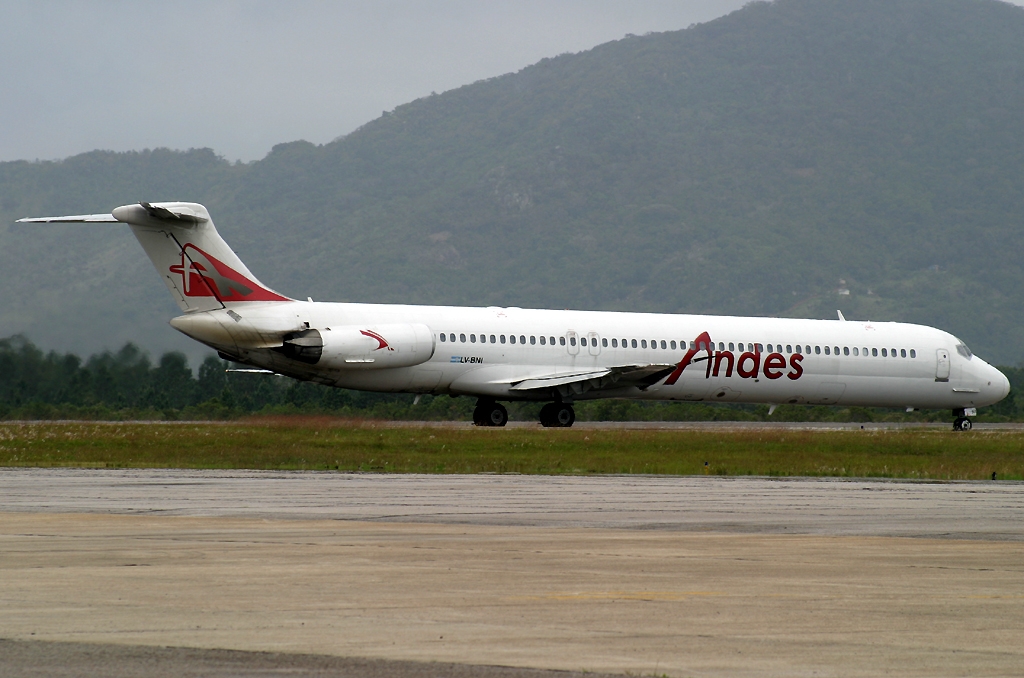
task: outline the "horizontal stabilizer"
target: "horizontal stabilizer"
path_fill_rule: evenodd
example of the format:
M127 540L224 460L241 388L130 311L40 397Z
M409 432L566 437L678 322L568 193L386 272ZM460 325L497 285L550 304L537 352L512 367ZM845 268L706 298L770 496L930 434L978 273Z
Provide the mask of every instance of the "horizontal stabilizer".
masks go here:
M155 205L147 202L140 202L139 204L151 218L174 220L192 222L199 222L208 221L208 217L192 209L186 205L179 203L159 204Z
M94 214L90 215L80 215L53 217L27 218L18 219L16 223L93 223L100 222L115 223L119 221L111 214Z

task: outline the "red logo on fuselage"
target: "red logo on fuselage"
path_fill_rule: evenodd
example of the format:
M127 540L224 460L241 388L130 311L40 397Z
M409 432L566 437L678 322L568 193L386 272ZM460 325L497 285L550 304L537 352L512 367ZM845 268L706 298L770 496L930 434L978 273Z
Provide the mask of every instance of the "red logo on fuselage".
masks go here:
M190 243L186 243L181 254L181 263L170 267L170 272L181 276L181 290L185 297L214 297L223 302L254 301L288 301L287 298L266 289Z
M763 360L759 344L751 345L752 350L741 353L738 358L731 350L716 350L708 332L702 332L664 383L670 386L676 383L687 366L702 361L706 362L705 379L721 376L724 365L724 377L732 377L734 371L740 378L756 378L761 375L770 380L781 378L787 367L791 370L784 375L793 380L799 379L803 373L802 361L804 357L800 352L791 354L788 361L781 353L773 352L766 355ZM703 357L695 358L699 353L706 353Z
M360 330L360 334L374 339L378 342L378 346L374 350L386 349L389 351L395 351L382 336L377 333L370 330Z

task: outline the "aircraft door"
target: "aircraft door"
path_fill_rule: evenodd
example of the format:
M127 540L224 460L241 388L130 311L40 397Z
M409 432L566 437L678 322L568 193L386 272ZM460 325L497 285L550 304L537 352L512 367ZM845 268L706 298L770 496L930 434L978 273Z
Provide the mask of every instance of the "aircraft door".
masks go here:
M597 332L590 332L588 335L588 346L590 354L594 356L599 356L601 351L600 342L600 338Z
M949 381L950 373L950 355L947 349L938 349L936 353L937 355L937 360L935 381L941 382L945 382Z
M579 342L579 338L577 332L570 330L566 332L566 347L569 354L574 356L578 354L580 349Z

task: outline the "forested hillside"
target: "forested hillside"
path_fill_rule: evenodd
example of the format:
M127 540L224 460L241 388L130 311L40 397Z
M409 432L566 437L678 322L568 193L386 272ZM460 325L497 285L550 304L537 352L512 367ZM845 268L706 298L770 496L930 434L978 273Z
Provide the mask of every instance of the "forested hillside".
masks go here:
M529 68L403 105L330 144L284 143L259 162L230 165L208 150L86 154L60 162L0 163L0 291L0 336L22 331L43 346L85 353L133 340L158 351L189 346L164 324L177 310L124 226L10 226L16 217L101 211L132 201L182 199L206 203L223 234L257 275L285 294L320 299L454 303L826 317L902 320L941 326L963 337L981 357L1008 365L1024 360L1024 9L992 0L781 0L752 4L723 18L682 31L626 38L583 53L549 58Z

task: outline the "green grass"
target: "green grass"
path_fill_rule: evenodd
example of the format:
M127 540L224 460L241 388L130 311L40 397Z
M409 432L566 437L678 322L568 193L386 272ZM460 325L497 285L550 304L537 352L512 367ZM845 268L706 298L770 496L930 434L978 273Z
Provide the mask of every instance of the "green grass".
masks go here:
M467 427L403 427L321 418L284 418L222 424L52 423L0 423L0 466L57 466L139 468L293 469L407 473L607 474L611 473L871 477L949 479L989 479L994 471L1000 479L1024 479L1024 433L1010 432L895 431L691 430L484 429Z

